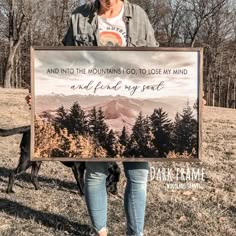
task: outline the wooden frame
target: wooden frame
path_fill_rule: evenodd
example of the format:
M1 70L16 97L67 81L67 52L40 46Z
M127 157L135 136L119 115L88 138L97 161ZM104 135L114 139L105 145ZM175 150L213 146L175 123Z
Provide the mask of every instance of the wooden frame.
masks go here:
M85 47L31 47L31 82L32 104L31 147L31 160L36 161L124 161L128 162L133 161L200 161L201 157L202 100L203 68L203 48L129 48ZM178 119L177 112L183 115L190 106L193 120L191 124L195 131L187 147L181 147L178 140L177 135L182 129L177 132L177 124L184 125L184 121L176 121L174 129L174 119ZM166 133L172 137L174 141L170 144L171 148L166 148L166 143L161 144L158 138L160 134L154 120L164 113L168 113L166 118L170 121ZM105 140L113 140L107 136L113 129L115 141L111 144L107 141L103 143L103 138L96 136L95 124L88 121L94 107L94 114L100 113L100 117L106 116L98 122L107 124L108 128L104 134ZM79 105L89 124L85 130L69 125L68 121L70 116L74 120L71 109L77 100ZM148 145L138 143L133 131L135 122L137 127L147 127L148 130L141 133ZM126 128L129 139L129 144L123 145L117 139L122 133L122 123ZM63 132L62 120L58 118L59 113L57 112L59 107L67 113L66 128ZM177 142L179 150L189 149L194 151L177 152ZM139 125L138 118L139 116L141 124L147 122L146 126ZM163 108L154 113L154 109ZM54 138L46 139L50 135ZM98 157L92 159L93 154ZM192 108L195 101L195 109ZM168 150L168 158L165 158ZM141 111L142 115L136 114ZM160 156L161 152L166 154ZM78 158L79 153L82 158ZM113 157L107 153L112 153ZM87 154L91 158L86 158ZM171 119L168 115L172 114ZM149 135L144 136L145 132Z

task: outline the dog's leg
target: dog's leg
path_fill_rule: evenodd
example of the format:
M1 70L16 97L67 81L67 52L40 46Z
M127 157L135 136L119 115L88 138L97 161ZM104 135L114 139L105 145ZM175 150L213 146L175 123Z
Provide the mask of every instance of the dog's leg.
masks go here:
M14 193L13 188L14 181L15 179L15 175L14 171L12 171L9 176L8 186L6 192L9 193Z
M118 189L117 185L119 181L120 177L120 171L121 173L119 166L118 167L117 163L112 163L108 169L108 175L106 180L106 184L107 192L108 192L114 195L118 195Z
M79 193L82 195L84 195L84 171L85 167L84 163L74 163L73 167L72 168L73 173L77 183L77 185L79 189Z
M19 162L19 163L16 169L10 174L9 179L8 186L6 192L9 193L14 193L13 189L13 185L16 177L20 175L26 171L31 165L32 163L30 161L27 161L23 162Z
M79 174L80 178L79 178L81 186L82 186L83 191L84 193L84 184L85 186L84 179L84 173L86 168L85 163L86 162L80 162L79 165Z
M41 161L37 161L32 163L31 176L31 180L35 188L35 190L39 190L40 188L40 186L38 180L38 173L42 162Z

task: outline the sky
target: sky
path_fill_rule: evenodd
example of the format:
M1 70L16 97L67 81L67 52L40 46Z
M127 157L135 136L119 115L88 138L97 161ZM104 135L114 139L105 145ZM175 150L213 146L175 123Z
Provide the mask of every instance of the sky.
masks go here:
M187 98L197 98L198 78L198 52L160 51L109 51L63 50L36 50L34 54L34 85L35 95L52 95L56 94L65 95L72 95L76 94L81 95L112 96L120 95L128 97L145 99L176 96L184 96Z

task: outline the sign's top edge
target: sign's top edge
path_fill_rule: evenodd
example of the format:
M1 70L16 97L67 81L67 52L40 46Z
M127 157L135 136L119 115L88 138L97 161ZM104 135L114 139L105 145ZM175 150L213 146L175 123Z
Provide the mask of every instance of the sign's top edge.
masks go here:
M203 50L204 49L200 47L196 48L187 47L189 48L171 47L94 47L89 47L67 46L31 46L31 49L34 50L59 50L68 51L75 50L98 51L179 51L194 52L198 52Z

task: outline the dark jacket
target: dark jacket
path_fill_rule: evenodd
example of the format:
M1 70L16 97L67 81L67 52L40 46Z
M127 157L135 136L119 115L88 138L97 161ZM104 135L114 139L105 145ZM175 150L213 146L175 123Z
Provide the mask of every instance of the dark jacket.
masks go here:
M100 46L99 41L98 28L98 24L97 11L99 6L99 2L97 0L93 5L87 4L78 7L72 14L71 19L70 26L63 40L63 44L66 46ZM147 15L143 9L137 5L129 3L127 0L124 0L125 13L125 21L127 25L127 35L128 37L127 46L134 47L140 47L144 46L151 47L155 47L159 46L155 39L154 32Z

